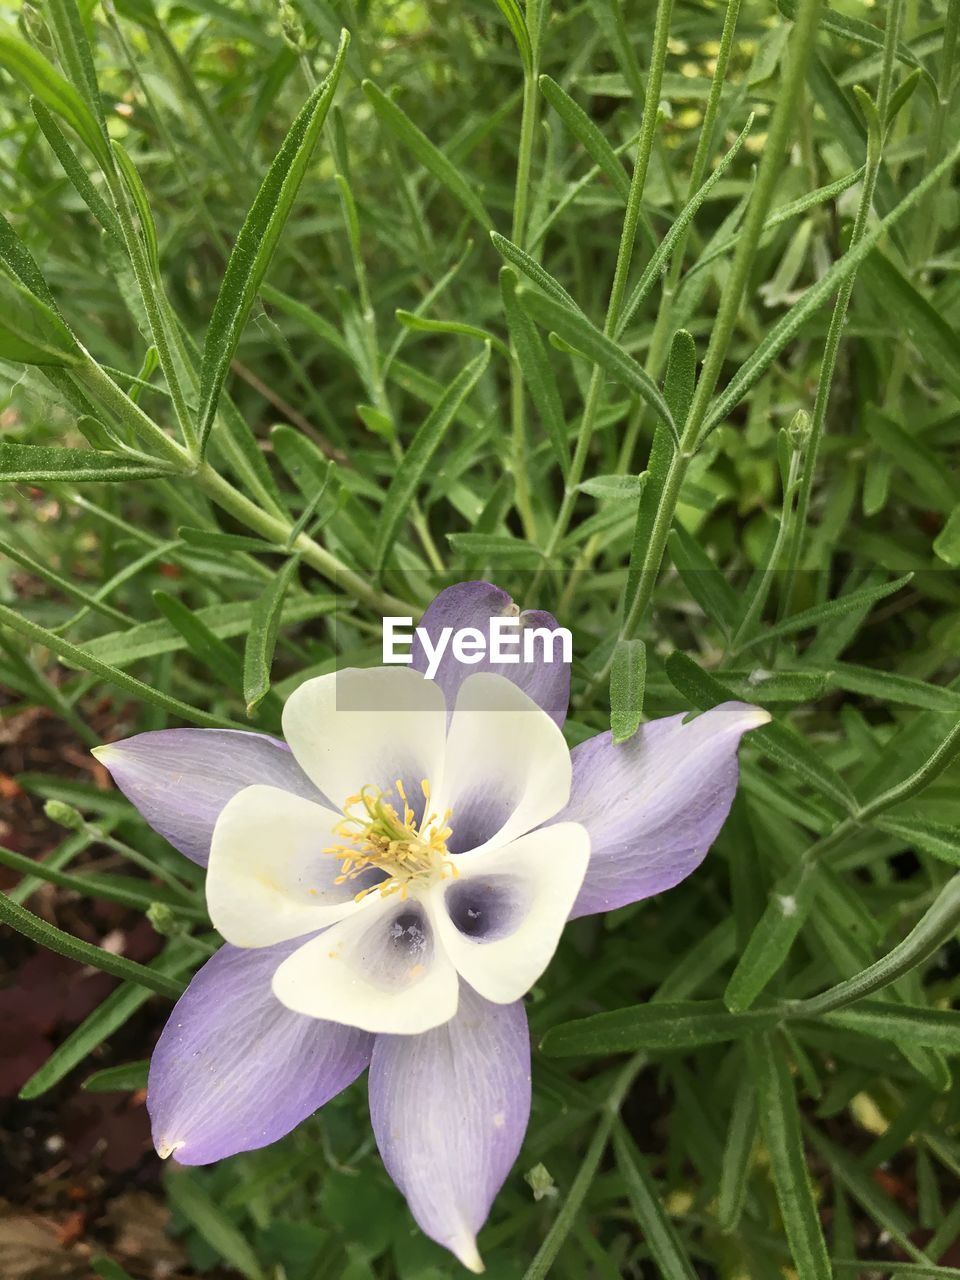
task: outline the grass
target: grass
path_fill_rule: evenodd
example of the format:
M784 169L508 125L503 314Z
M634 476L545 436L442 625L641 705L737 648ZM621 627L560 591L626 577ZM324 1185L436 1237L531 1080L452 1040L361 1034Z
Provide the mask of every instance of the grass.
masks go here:
M85 708L105 697L142 729L187 722L276 730L281 700L305 675L378 659L381 615L418 612L444 582L485 575L574 630L571 739L737 696L768 707L775 719L744 747L742 792L711 856L697 875L666 897L573 925L529 1006L536 1042L534 1111L525 1149L480 1240L492 1277L956 1276L959 1159L956 869L960 862L960 341L958 2L653 4L351 3L86 5L51 0L9 16L0 34L1 290L0 678L10 691L3 714L43 706L93 746ZM277 1147L169 1179L175 1221L200 1269L218 1262L245 1276L439 1279L456 1265L413 1231L370 1141L361 1090L352 1089ZM199 929L197 883L130 811L110 812L112 833L177 889L158 926ZM94 1050L147 995L136 985L71 1037L63 1071ZM100 820L102 794L47 778L42 790ZM192 958L175 942L153 985L176 985ZM82 879L85 839L68 841L53 871ZM60 1080L56 1050L39 1083Z

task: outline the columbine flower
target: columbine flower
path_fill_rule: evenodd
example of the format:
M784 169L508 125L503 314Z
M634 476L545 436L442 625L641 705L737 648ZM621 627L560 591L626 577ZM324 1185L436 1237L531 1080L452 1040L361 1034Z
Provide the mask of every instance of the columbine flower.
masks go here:
M147 1099L157 1151L197 1165L266 1145L285 1134L369 1068L370 1115L381 1157L423 1231L476 1271L483 1269L474 1239L521 1147L530 1105L529 1040L522 998L548 965L567 919L616 908L670 889L698 867L726 818L737 784L737 749L742 733L768 720L765 711L729 702L686 723L682 714L645 724L632 740L616 747L604 732L568 752L561 731L569 695L569 670L560 663L464 667L450 657L429 682L423 650L415 644L413 666L350 670L307 681L287 701L282 718L286 743L251 732L190 729L150 732L97 750L119 786L154 828L194 862L207 865L206 902L226 943L197 973L172 1013L152 1058ZM434 637L445 626L487 628L491 617L517 611L508 595L488 583L452 586L437 597L420 624ZM551 616L531 612L522 621L554 627Z

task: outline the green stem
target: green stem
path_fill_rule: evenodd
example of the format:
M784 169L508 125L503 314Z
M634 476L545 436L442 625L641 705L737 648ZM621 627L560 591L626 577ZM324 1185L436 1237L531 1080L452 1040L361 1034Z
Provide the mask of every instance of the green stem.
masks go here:
M534 139L539 111L539 89L540 41L547 0L527 0L526 20L531 46L531 64L524 68L524 84L511 236L513 242L523 248L526 234ZM525 537L532 542L536 541L537 533L527 466L526 402L523 379L515 349L511 342L510 381L511 428L511 470L514 478L516 506L521 520Z
M624 301L642 207L642 199L659 118L659 108L673 0L658 0L650 64L647 80L638 150L630 187L603 333L610 338L614 335ZM602 398L605 376L600 366L594 364L583 411L581 424L561 506L545 549L545 560L551 560L566 531L578 496L577 488L582 478L592 439L597 412Z
M800 0L789 46L789 60L774 111L753 194L720 303L700 377L680 442L670 461L640 571L634 599L627 606L620 633L621 639L634 635L649 604L660 568L681 488L690 461L695 454L699 431L718 381L737 320L742 299L781 169L786 146L796 122L797 110L815 40L821 0Z
M787 560L787 572L782 599L784 609L789 608L802 551L811 496L836 364L856 275L855 270L840 286L828 329L798 496ZM882 140L871 122L868 131L867 158L862 188L849 246L854 247L866 233L882 159ZM878 88L877 109L881 131L891 93L896 51L902 18L903 0L893 0L885 34L882 69Z
M377 589L363 577L349 568L305 533L301 533L293 545L305 562L357 600L380 612L408 616L418 615L422 610ZM252 501L222 478L207 462L202 462L194 474L199 485L209 498L239 521L270 541L283 545L289 537L292 526L290 522L266 513Z

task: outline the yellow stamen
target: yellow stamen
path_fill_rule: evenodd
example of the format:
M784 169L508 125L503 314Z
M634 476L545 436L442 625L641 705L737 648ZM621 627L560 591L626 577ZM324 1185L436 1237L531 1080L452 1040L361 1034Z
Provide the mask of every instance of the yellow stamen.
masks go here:
M449 856L446 845L452 833L449 823L452 811L446 810L441 821L429 808L430 783L425 778L420 786L426 802L422 819L418 826L401 781L397 780L395 788L403 809L403 816L385 797L390 794L368 785L345 802L343 820L333 829L343 842L329 847L323 851L339 858L342 864L334 883L342 884L372 869L385 871L387 879L356 894L357 902L373 891L387 897L397 893L405 900L411 887L424 887L441 879L458 876L458 869ZM351 812L359 807L363 813Z

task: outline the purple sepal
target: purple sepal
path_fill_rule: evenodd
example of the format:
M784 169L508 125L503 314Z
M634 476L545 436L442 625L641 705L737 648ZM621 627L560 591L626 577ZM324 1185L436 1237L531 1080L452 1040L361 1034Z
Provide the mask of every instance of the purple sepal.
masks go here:
M110 772L118 787L140 812L149 825L192 861L206 866L213 829L222 808L237 792L255 783L270 784L318 802L325 802L282 741L265 735L237 730L185 728L148 732L97 748L94 753Z
M573 779L569 805L554 821L570 820L584 825L591 839L591 853L586 876L570 918L611 910L671 889L699 866L728 816L738 781L737 751L743 733L770 719L761 708L728 701L684 724L683 713L644 724L630 741L614 746L609 731L594 737L572 749Z
M151 1059L147 1100L156 1151L185 1165L202 1165L242 1151L260 1148L280 1138L355 1080L369 1062L373 1037L355 1029L290 1012L270 990L273 971L303 940L250 951L224 945L196 974L171 1014Z
M445 694L448 708L452 710L460 685L470 675L481 672L494 672L504 676L516 684L562 727L569 703L570 667L560 659L560 647L556 646L556 662L544 662L542 644L536 645L536 659L529 663L495 663L486 658L475 664L459 663L448 645L434 678ZM450 586L441 591L429 606L419 624L435 645L443 628L450 627L455 632L467 627L477 628L488 637L490 619L499 616L517 616L519 610L508 593L486 581L470 581ZM519 613L522 631L534 627L554 630L559 625L553 615L541 610L527 610ZM428 656L421 640L415 636L412 649L414 669L426 673L428 666Z
M379 1035L376 1040L370 1065L369 1088L372 1126L385 1167L406 1198L412 1214L424 1233L451 1251L470 1270L482 1269L475 1238L520 1150L530 1113L530 1050L526 1014L521 1002L501 1006L484 1000L462 982L458 1012L449 1023L417 1036Z

